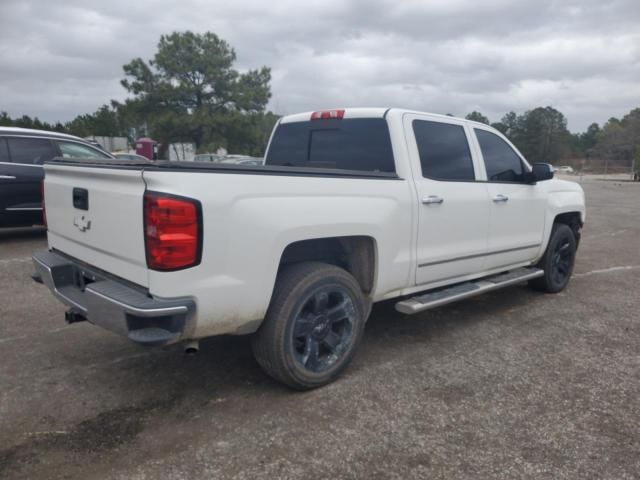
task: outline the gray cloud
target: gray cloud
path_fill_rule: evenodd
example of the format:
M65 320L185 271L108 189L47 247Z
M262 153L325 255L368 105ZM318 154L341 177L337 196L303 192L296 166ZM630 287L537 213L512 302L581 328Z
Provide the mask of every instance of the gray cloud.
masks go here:
M461 115L478 109L495 121L508 110L521 111L541 105L553 105L568 116L570 129L583 130L592 121L604 122L611 116L620 116L640 103L640 4L637 0L569 1L450 0L446 2L418 0L338 0L218 1L196 0L187 2L111 0L72 0L58 3L45 0L2 0L0 8L0 109L16 115L25 113L46 120L69 120L77 114L91 112L112 98L125 99L125 92L120 86L123 65L134 57L151 58L160 35L175 30L214 31L236 48L239 69L270 65L273 75L271 108L279 114L335 106L399 106L422 110Z

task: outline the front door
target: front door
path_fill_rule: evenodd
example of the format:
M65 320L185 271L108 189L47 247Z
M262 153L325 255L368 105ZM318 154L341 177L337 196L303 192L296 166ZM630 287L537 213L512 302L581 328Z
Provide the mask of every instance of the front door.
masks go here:
M469 147L467 126L462 121L421 114L406 114L404 120L409 154L417 191L418 216L416 284L421 285L447 281L481 272L487 248L488 221L490 210L485 183L475 181L477 166Z

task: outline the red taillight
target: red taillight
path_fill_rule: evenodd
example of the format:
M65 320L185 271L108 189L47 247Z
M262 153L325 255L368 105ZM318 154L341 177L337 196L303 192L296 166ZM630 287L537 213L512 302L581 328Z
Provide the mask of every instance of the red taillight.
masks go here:
M158 193L148 192L144 194L144 222L147 265L150 269L163 271L183 269L197 265L200 261L202 228L200 203L195 200Z
M41 201L42 213L43 224L46 228L47 226L47 220L46 215L45 200L44 183L44 179L43 179L40 186Z
M311 120L326 119L341 119L344 117L345 109L336 109L338 110L333 110L319 111L313 112L311 116Z

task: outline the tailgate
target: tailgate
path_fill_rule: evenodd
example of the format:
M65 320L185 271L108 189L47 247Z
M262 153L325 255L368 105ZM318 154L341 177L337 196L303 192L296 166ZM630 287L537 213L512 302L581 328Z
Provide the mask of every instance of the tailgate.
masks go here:
M127 168L92 166L74 166L47 164L45 168L45 200L49 246L109 273L146 287L148 282L143 229L143 197L145 189L141 168Z

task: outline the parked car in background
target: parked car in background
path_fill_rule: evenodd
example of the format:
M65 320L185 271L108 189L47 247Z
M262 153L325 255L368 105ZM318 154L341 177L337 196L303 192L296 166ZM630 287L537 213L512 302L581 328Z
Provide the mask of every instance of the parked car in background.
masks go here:
M559 167L554 167L554 171L556 171L560 173L568 173L572 174L574 173L574 169L570 166L557 166Z
M139 162L145 162L150 161L148 158L141 155L136 154L124 153L112 153L113 156L117 159L123 160L127 160Z
M260 165L264 164L264 159L261 157L256 157L241 155L227 155L219 162L224 164L247 165Z
M203 154L198 154L194 156L194 162L205 162L226 164L245 165L262 165L265 160L261 157L254 157L245 155L233 154L218 154L207 153Z
M44 176L43 163L55 157L105 159L113 156L77 137L59 133L13 127L0 127L0 227L30 226L43 223L41 200L41 183Z
M196 162L219 162L223 157L224 159L224 155L208 153L203 153L205 154L198 154L194 156L193 161Z

